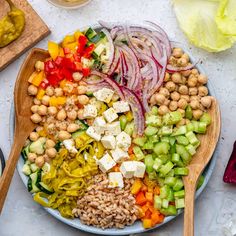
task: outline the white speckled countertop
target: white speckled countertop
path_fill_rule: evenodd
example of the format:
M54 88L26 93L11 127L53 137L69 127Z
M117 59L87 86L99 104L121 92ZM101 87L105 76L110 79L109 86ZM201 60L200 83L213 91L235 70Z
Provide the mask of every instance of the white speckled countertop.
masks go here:
M59 9L51 5L45 0L29 0L35 9L50 27L52 34L36 46L41 47L46 47L48 38L58 41L68 32L71 32L81 27L96 23L98 20L113 21L125 21L140 22L143 20L149 20L157 22L166 30L171 38L175 38L176 41L183 42L195 58L201 58L206 71L215 88L215 92L220 103L222 115L222 131L219 146L218 158L215 170L206 188L196 202L195 219L196 236L223 236L224 224L231 220L236 221L236 201L235 203L236 186L225 185L222 181L223 173L232 149L234 140L236 140L236 62L236 47L219 54L208 53L190 46L183 34L178 27L170 2L166 0L94 0L88 5L82 9L70 11ZM0 236L37 236L41 235L48 236L60 236L89 235L61 223L46 213L40 206L33 202L31 196L27 191L20 178L16 172L13 180L3 213L0 218ZM26 55L26 53L0 73L0 145L6 157L10 153L9 130L9 119L10 109L13 98L13 91L15 79L20 66ZM169 236L182 236L183 216L178 217L178 218L148 235Z

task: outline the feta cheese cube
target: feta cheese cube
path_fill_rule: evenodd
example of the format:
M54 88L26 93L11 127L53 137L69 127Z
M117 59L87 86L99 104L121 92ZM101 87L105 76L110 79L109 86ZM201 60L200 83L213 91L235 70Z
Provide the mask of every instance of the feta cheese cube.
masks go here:
M115 149L116 145L116 140L114 136L110 135L106 135L102 137L101 140L101 141L103 145L106 149Z
M125 178L131 178L133 177L136 170L136 165L132 162L134 161L126 161L122 163L120 167L120 171Z
M133 161L135 166L136 166L136 171L135 169L134 177L143 178L145 173L146 167L144 163L139 161Z
M116 163L120 162L129 157L128 153L124 151L118 147L115 148L115 149L111 151L111 154Z
M87 105L85 105L84 108L84 112L83 114L85 118L95 118L97 115L97 110L96 106L89 104Z
M108 175L109 183L108 187L111 188L120 187L118 188L123 188L124 186L123 177L121 173L119 172L110 172Z
M93 127L94 127L96 132L100 134L104 134L104 132L106 128L106 122L104 118L102 117L96 117L93 123Z
M123 113L129 111L130 109L128 102L122 101L118 101L113 103L113 107L117 114L118 113Z
M97 100L108 103L110 102L112 97L114 93L114 91L110 89L106 88L103 88L99 90L93 93L93 94L97 99Z
M112 122L116 119L118 118L118 116L114 109L115 108L110 108L108 109L104 112L103 113L104 118L108 121L107 122L111 123Z
M98 163L100 170L104 173L105 173L115 166L116 164L116 163L108 153L106 153L99 161L98 159Z
M128 150L129 146L130 148L131 142L131 138L126 132L122 131L119 135L118 134L116 138L117 144L117 146L121 148L121 149Z
M74 140L72 139L69 139L65 140L62 142L66 149L71 153L77 153L78 152L74 145Z
M86 134L97 141L100 141L101 137L101 134L97 133L94 127L90 126L86 131Z
M108 135L113 135L115 136L119 134L120 133L121 133L120 121L115 121L117 122L113 122L109 124L106 124L105 130L105 134Z

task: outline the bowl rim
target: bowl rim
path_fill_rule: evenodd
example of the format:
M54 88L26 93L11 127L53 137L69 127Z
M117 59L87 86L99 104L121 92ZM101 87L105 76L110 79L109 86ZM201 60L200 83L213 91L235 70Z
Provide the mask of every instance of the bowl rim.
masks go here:
M78 9L82 7L83 7L91 2L91 0L87 0L87 2L85 2L79 5L76 5L76 2L75 5L70 6L62 5L59 3L57 3L53 0L47 0L49 3L56 7L69 10Z
M61 216L59 212L50 208L44 208L47 212L55 218L68 225L83 231L90 233L102 235L125 235L146 232L152 230L154 230L163 225L174 219L181 214L184 210L179 210L177 216L171 216L165 217L164 222L152 228L148 229L143 228L140 221L135 222L132 226L127 226L123 229L118 229L114 228L108 229L103 230L103 229L92 226L84 225L86 224L81 223L79 219L67 219ZM214 169L216 162L220 137L219 138L217 144L211 159L207 166L203 172L203 174L205 177L204 183L202 185L196 192L195 196L195 200L198 198L205 188L209 181ZM14 103L12 103L10 113L10 124L9 128L10 138L10 143L12 144L14 132L14 119L15 115L14 110ZM25 186L27 187L27 177L22 172L23 160L24 159L20 158L17 164L17 170ZM213 96L217 99L215 93L213 84L208 80L207 86L209 90L209 94ZM99 30L104 28L97 24L93 24L86 27L82 27L82 31L89 27ZM188 50L180 44L182 49L187 52L189 56L191 61L196 61L192 55L190 54ZM199 62L195 67L202 73L206 72L205 71ZM111 24L117 24L117 22L111 22ZM142 24L136 24L130 23L137 26Z

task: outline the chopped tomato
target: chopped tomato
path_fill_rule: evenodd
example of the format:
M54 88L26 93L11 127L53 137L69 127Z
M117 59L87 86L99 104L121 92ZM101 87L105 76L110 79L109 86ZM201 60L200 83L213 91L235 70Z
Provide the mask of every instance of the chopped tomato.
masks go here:
M143 205L147 202L147 198L146 200L145 196L143 192L139 192L136 197L136 203L139 205Z

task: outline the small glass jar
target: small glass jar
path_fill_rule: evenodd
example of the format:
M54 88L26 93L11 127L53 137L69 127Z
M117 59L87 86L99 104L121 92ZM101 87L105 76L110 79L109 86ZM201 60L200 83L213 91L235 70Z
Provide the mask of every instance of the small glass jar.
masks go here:
M58 7L60 7L66 9L75 9L79 8L88 4L91 0L48 0L50 3Z

